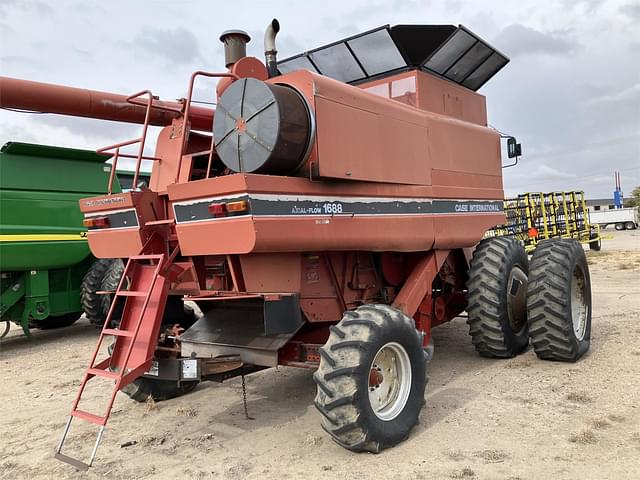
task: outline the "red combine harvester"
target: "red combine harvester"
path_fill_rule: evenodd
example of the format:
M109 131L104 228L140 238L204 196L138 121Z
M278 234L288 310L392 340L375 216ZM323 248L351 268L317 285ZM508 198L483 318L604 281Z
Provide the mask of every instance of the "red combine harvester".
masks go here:
M504 222L500 134L487 126L485 97L474 92L509 62L507 58L464 27L410 25L384 26L281 61L276 60L275 37L280 27L275 19L265 32L265 63L246 55L247 34L238 30L224 33L227 73L195 72L190 80L188 98L178 103L159 102L148 90L127 98L118 97L112 110L94 110L106 94L67 89L52 98L44 85L26 106L23 92L12 92L4 79L3 106L144 123L142 137L100 150L113 156L113 171L122 155L136 158L136 173L144 159L154 161L149 188L81 200L90 247L95 257L129 259L106 322L55 456L82 469L91 464L118 390L139 401L170 398L189 392L202 380L220 381L280 365L313 368L318 389L315 404L322 415L322 426L337 443L351 450L377 452L407 438L424 403L427 364L432 352L431 329L467 311L472 342L482 356L513 358L531 343L540 358L575 362L589 347L591 316L589 272L581 245L571 239L542 242L529 260L521 244L506 238L482 239L488 229ZM88 465L61 453L73 417L101 426ZM105 410L101 415L78 409L85 385L97 376L116 382ZM191 106L194 81L199 77L218 77L216 112ZM143 154L147 125L163 125L153 158ZM204 316L175 320L184 300L197 303ZM89 95L95 100L70 112L71 99ZM139 143L139 154L123 154L124 147ZM108 337L115 339L105 359L102 343ZM519 146L510 138L509 157L519 155Z

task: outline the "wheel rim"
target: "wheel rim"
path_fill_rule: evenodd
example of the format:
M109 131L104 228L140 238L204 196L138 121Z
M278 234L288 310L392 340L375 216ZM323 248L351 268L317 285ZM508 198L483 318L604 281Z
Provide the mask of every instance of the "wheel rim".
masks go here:
M507 301L509 321L511 327L514 333L519 333L526 324L526 294L528 277L520 267L514 266L509 275L507 286Z
M412 373L409 356L403 346L395 342L384 344L377 353L370 367L369 380L369 401L373 411L377 417L384 421L390 421L397 417L403 410L408 400L411 388Z
M571 283L571 309L573 330L578 341L582 341L585 335L587 322L588 310L588 306L586 300L586 286L584 273L580 267L576 266L573 272Z

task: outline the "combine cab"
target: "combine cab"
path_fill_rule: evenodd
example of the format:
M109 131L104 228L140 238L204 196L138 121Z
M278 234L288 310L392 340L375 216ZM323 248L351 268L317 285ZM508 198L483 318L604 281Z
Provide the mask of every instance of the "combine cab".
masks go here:
M487 126L485 97L475 92L509 61L506 57L462 26L386 26L277 62L275 44L279 24L274 19L265 34L265 63L244 54L248 35L237 30L224 33L227 73L194 72L187 97L158 136L154 157L142 155L147 123L140 138L106 148L118 162L125 145L140 145L135 162L154 161L149 187L81 200L91 251L99 258L123 257L129 259L110 314L122 309L118 327L104 328L100 341L115 339L110 356L99 359L100 344L88 368L56 456L83 469L89 465L78 461L61 453L72 418L86 419L104 428L118 389L137 400L170 398L190 391L199 381L228 379L278 365L313 369L323 427L336 442L349 450L377 452L407 438L424 403L427 364L433 350L432 328L468 311L471 338L480 355L504 358L518 355L532 340L537 354L545 359L575 361L588 349L591 317L588 268L580 245L570 240L542 242L530 262L522 246L511 238L482 239L488 229L504 223L500 135ZM77 409L85 384L96 376L116 381L103 415ZM191 96L196 78L219 77L215 114L192 116ZM204 314L196 321L178 325L165 320L165 308L176 300L196 302ZM127 99L137 107L145 106L147 120L169 109L146 91ZM552 269L555 282L545 282Z

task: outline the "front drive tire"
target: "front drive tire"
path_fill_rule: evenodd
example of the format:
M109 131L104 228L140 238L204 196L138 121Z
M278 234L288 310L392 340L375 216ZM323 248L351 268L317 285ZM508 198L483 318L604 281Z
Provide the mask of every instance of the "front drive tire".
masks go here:
M424 403L424 395L427 382L426 371L426 356L422 344L422 336L416 329L413 320L398 310L386 305L364 305L353 311L346 311L341 322L330 328L330 337L320 351L320 365L314 376L317 386L317 393L314 403L322 415L322 426L338 444L350 450L358 452L365 451L376 453L393 446L407 438L412 428L417 424L420 411Z
M523 351L528 346L529 340L526 315L526 295L529 266L528 258L523 246L515 240L507 237L496 237L482 240L474 252L469 272L468 286L468 323L473 345L481 356L493 358L511 358Z
M531 261L531 271L528 289L527 302L531 340L536 354L540 359L570 362L575 362L587 352L590 346L591 323L592 311L590 277L585 253L580 243L570 239L557 240L557 239L542 241L534 251Z

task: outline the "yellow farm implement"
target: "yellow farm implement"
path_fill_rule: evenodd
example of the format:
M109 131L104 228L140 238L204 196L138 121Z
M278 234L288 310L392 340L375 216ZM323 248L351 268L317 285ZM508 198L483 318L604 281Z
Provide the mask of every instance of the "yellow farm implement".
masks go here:
M529 192L504 200L504 207L506 218L506 223L495 227L488 231L485 237L509 236L515 238L523 243L527 252L533 251L538 243L543 240L553 238L572 238L582 243L588 243L591 250L600 250L601 246L600 225L590 223L583 191L569 191L567 192Z

